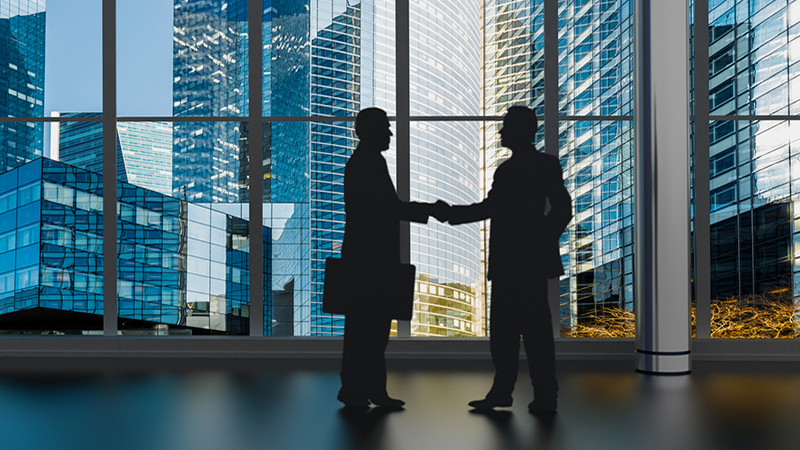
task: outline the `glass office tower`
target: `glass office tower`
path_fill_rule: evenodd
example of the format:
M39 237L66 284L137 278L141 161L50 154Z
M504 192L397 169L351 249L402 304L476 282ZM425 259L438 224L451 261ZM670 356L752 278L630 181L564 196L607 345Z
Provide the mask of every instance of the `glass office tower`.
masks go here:
M344 317L322 313L325 261L326 257L339 256L344 232L345 215L344 210L344 167L357 142L353 122L316 122L311 124L311 140L310 145L312 165L311 175L312 243L311 263L312 291L311 335L331 335L342 334L344 330ZM313 114L323 116L355 116L361 108L362 90L362 60L371 56L360 46L364 38L362 31L366 22L370 23L370 14L362 9L363 4L339 7L334 5L316 2L312 15L312 32L314 36L311 48L311 109Z
M604 316L607 308L631 310L633 303L633 197L633 136L631 122L618 120L592 121L571 120L559 122L559 151L567 187L573 199L573 219L561 240L561 251L566 273L560 280L562 329L581 322L590 324L595 317ZM628 0L561 0L559 6L559 114L570 116L632 116L633 92L632 2Z
M410 107L410 116L474 116L481 110L481 3L477 1L430 1L410 4ZM412 336L479 336L485 334L484 286L481 259L481 224L475 223L454 226L440 223L431 217L428 224L411 224L411 261L417 268L418 280L411 330ZM481 201L481 135L479 122L416 122L411 124L411 201L434 202L440 199L452 204L471 204Z
M712 300L737 299L740 305L778 304L793 305L800 294L796 259L800 254L800 230L796 219L800 214L796 201L800 190L797 169L797 124L782 120L735 120L738 115L796 115L800 110L800 98L797 87L800 56L796 30L800 21L800 1L782 1L766 2L709 2L709 104L711 116L729 116L726 120L711 120L710 129L711 275Z
M189 203L124 182L118 182L118 298L120 323L127 334L249 334L249 226L246 220L214 209L213 205ZM103 297L103 227L102 176L79 168L41 158L0 175L0 312L0 329L33 332L77 333L101 328ZM211 248L213 260L203 261L201 248ZM269 254L270 241L265 239L265 255ZM264 260L264 268L269 273L269 261ZM264 236L271 237L271 230L265 228Z
M544 55L543 2L526 1L522 6L518 1L486 0L483 4L484 36L483 75L484 116L503 116L511 106L520 105L531 107L541 119L544 113ZM502 122L483 122L482 127L482 147L483 197L487 194L497 167L512 155L510 151L501 145L499 132ZM483 243L483 278L487 270L488 241L491 225L491 219L482 223ZM541 120L535 142L538 150L543 151L544 125ZM488 317L491 304L491 282L486 280L486 317Z
M0 0L0 117L40 117L44 116L45 16L45 0ZM42 122L32 123L17 123L0 123L0 172L19 166L43 154L44 126Z
M117 122L117 179L126 182L167 195L172 195L172 124L165 122ZM102 125L97 122L68 122L54 124L51 129L51 139L56 140L56 145L51 147L51 158L78 167L97 173L102 173ZM100 117L100 113L61 113L60 117Z
M248 122L235 120L214 122L180 122L174 124L174 140L172 150L172 196L192 202L212 203L212 208L242 211L244 217L251 194L249 190L249 138L263 139L264 192L256 195L264 201L264 221L272 231L265 235L265 241L278 240L284 245L270 245L265 255L269 260L270 285L265 285L265 294L279 301L275 304L267 303L265 307L265 334L309 334L310 298L309 124L301 122L265 124L263 137L250 136ZM242 116L248 113L248 71L247 0L225 1L176 0L174 4L173 91L173 113L175 117L208 116ZM263 65L264 115L308 116L309 91L298 87L309 85L308 29L309 15L307 2L286 1L265 2L262 14L264 49Z
M312 3L312 46L311 115L336 116L353 116L362 108L373 106L384 108L391 115L395 106L388 81L395 78L393 34L384 24L393 22L394 2L364 2L342 5L319 1ZM417 266L418 277L412 335L462 336L483 334L483 305L480 256L480 230L477 224L451 228L432 219L428 225L412 226L411 262ZM475 114L479 109L480 63L479 2L471 2L472 10L462 10L457 2L435 2L410 11L412 22L431 30L439 29L440 36L429 40L412 38L412 46L420 47L420 55L431 53L450 62L447 68L428 64L427 57L412 58L411 79L412 91L411 114L439 114L452 115ZM324 261L326 257L338 255L343 235L344 221L343 175L346 162L356 144L352 121L312 123L311 143L312 165L312 334L325 335L343 333L343 318L321 313ZM411 200L431 202L439 199L458 204L473 203L480 199L479 126L475 123L456 123L440 126L414 126L411 130L412 177ZM435 16L444 14L459 16L460 21L435 23ZM451 99L444 94L454 85L463 95ZM393 151L386 154L391 173L394 168ZM462 68L456 78L449 76L452 66ZM446 183L436 183L442 175Z

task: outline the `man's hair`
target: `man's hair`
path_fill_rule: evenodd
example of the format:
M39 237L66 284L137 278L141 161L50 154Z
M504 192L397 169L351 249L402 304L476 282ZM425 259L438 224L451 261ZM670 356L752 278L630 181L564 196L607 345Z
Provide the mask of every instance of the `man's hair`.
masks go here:
M506 130L521 138L523 138L528 142L533 142L538 128L538 119L534 111L527 107L523 106L511 106L505 115L503 125Z
M355 129L356 135L362 138L371 134L373 134L386 128L388 124L387 113L380 108L372 107L361 110L356 116Z

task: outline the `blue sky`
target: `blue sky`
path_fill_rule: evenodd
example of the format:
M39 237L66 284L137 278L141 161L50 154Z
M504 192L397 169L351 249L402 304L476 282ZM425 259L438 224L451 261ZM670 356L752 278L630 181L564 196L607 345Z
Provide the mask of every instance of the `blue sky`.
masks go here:
M118 116L172 116L172 0L117 0L117 90ZM48 0L46 9L45 114L49 116L51 111L100 111L102 107L102 0Z

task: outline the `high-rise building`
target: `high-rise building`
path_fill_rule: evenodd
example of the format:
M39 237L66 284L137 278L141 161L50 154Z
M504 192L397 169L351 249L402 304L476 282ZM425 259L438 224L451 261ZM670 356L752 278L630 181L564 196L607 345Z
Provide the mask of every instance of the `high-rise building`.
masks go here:
M783 120L718 120L710 122L711 292L711 300L733 298L741 300L778 301L790 304L800 296L800 287L796 282L800 267L796 263L800 250L799 228L796 219L800 215L796 201L800 188L795 167L798 153L796 124ZM709 21L709 114L720 116L753 115L796 115L800 110L800 100L794 87L798 82L796 67L800 58L795 30L800 20L797 1L767 2L710 2Z
M45 0L0 0L0 117L42 117L44 113L45 21ZM14 168L43 155L44 126L42 122L17 122L0 124L0 172Z
M117 122L117 179L126 182L167 195L172 195L172 124L165 122ZM103 160L102 141L102 124L97 122L55 122L51 129L51 139L56 140L56 145L51 147L51 158L96 173L102 173ZM59 117L100 117L100 113L61 113Z
M277 304L265 307L265 329L270 334L274 325L278 334L309 334L310 316L310 225L309 124L301 122L264 124L263 137L250 136L248 121L180 122L174 124L172 195L192 202L211 203L214 208L241 209L251 197L263 199L265 223L276 225L268 238L282 241L284 245L271 246L268 253L271 285L265 286L265 293L278 300ZM173 92L175 117L208 116L244 116L248 114L248 70L247 0L176 0L174 5ZM300 87L309 85L309 14L307 2L277 0L262 11L264 48L263 61L264 115L307 116L309 109L309 90ZM264 153L263 164L264 192L249 193L249 142L251 138L262 139Z
M123 332L162 332L204 334L249 334L249 225L245 219L215 209L214 205L190 203L120 181L117 212L118 242L118 312ZM103 283L103 224L102 175L45 158L41 158L0 175L0 323L0 328L7 330L77 332L102 329ZM271 230L265 227L265 256L270 254ZM269 282L270 261L265 258L265 283Z
M572 197L574 217L561 240L561 251L566 273L561 279L561 310L562 326L571 326L578 320L588 320L608 307L632 309L633 301L633 135L631 121L585 121L574 120L559 122L559 151L567 187ZM632 3L628 0L561 0L559 6L559 114L571 116L633 116L633 90Z
M391 84L386 81L395 78L393 23L394 1L377 1L338 5L312 4L311 87L311 115L352 116L364 107L379 106L391 112L394 108ZM412 335L461 336L483 334L483 306L480 258L480 230L477 224L454 228L431 220L427 226L412 226L411 262L417 266L418 277ZM417 46L420 55L430 54L447 61L447 66L429 66L422 56L412 59L412 114L474 115L479 109L480 60L479 9L475 2L473 11L461 9L455 2L440 2L431 6L435 11L411 10L411 17L418 27L439 31L440 35L429 40L415 39L411 46ZM312 334L342 334L344 324L342 318L321 313L324 259L338 254L344 230L343 168L356 144L352 122L312 123L311 134L312 176ZM479 126L475 123L456 123L440 126L412 127L411 147L412 161L412 200L431 202L441 198L452 203L473 203L480 199ZM459 20L433 24L440 14L454 14ZM392 173L394 168L394 154L390 150L386 156ZM456 98L447 97L450 88L462 93ZM455 77L449 75L453 67L460 68Z
M481 2L438 1L410 5L410 112L411 116L467 116L480 114L481 106ZM477 336L485 334L484 276L481 261L481 223L474 223L455 226L440 223L431 217L427 225L411 224L411 262L417 266L418 279L414 315L411 325L411 336ZM481 138L479 122L413 122L410 127L411 137L411 201L434 202L440 199L452 204L464 205L481 201Z

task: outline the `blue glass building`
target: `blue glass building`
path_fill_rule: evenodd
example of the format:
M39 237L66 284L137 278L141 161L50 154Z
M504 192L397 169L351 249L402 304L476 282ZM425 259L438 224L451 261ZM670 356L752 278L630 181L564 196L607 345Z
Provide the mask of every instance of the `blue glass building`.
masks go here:
M0 0L0 117L40 117L44 116L45 16L44 0ZM19 166L43 154L44 123L25 123L17 122L0 124L0 172Z
M117 122L117 144L116 155L118 180L129 183L167 195L172 195L172 124L165 122ZM102 124L95 122L63 122L52 125L51 138L57 137L57 154L50 154L53 159L97 173L102 173ZM60 117L100 117L100 113L62 113Z
M118 248L118 304L120 328L128 333L156 331L183 334L249 334L249 223L240 216L213 209L212 205L193 204L123 182L118 182L117 234ZM51 332L77 332L102 329L103 279L102 175L43 158L0 175L0 313L0 329ZM272 334L271 293L265 290L267 334ZM265 227L264 255L270 255L272 230ZM265 257L265 284L270 283L271 261Z

